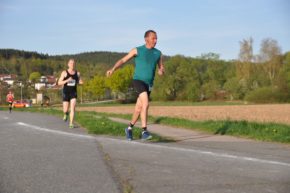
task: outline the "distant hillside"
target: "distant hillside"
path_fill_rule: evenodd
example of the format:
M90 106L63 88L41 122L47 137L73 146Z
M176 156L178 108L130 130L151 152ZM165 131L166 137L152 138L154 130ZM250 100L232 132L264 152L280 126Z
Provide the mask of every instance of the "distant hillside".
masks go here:
M73 54L67 55L69 54L61 55L54 55L42 54L40 53L21 50L11 49L0 49L0 58L3 58L4 60L8 60L14 57L14 58L35 59L43 59L62 60L67 60L71 58L75 59L79 62L89 63L93 63L95 64L100 63L109 65L113 65L116 61L126 55L128 53L118 52L102 51L86 52L77 54ZM169 59L171 57L165 56L163 57L165 61ZM135 61L131 60L133 61L129 61L129 63L133 63Z
M8 60L14 57L15 58L21 58L28 59L32 58L47 59L49 56L46 54L42 54L35 52L21 50L11 49L0 49L0 57L1 57Z
M40 54L40 53L21 50L11 49L0 49L0 55L4 60L8 60L12 58L17 58L32 59L30 58L38 59L42 59L63 60L68 60L69 58L73 58L77 60L78 61L89 63L101 63L110 64L115 62L126 54L127 53L122 53L103 51L97 52L86 52L77 54L67 55L56 55L56 56L44 54Z
M85 76L91 78L97 73L104 74L106 70L113 66L116 61L126 55L126 53L123 53L104 51L86 52L77 54L65 55L51 55L28 51L12 49L0 49L0 74L15 74L22 80L27 80L32 72L40 72L41 75L50 75L59 74L63 69L67 68L66 64L69 58L74 58L77 62L77 69ZM134 64L134 60L132 59L127 63ZM169 57L164 56L164 61L168 60Z
M118 52L100 51L97 51L93 52L86 52L72 55L68 55L50 56L50 58L61 59L63 59L68 60L66 59L72 58L77 59L75 60L84 62L101 63L105 63L111 65L112 65L118 60L126 55L128 53ZM165 61L169 59L169 57L167 56L165 56L163 57ZM132 61L129 61L129 63L134 63L133 59Z
M62 60L67 60L71 58L73 58L77 60L78 61L88 63L101 63L110 64L114 63L119 59L124 56L125 56L126 53L122 53L103 51L97 51L93 52L86 52L77 54L65 55L50 56L51 59Z

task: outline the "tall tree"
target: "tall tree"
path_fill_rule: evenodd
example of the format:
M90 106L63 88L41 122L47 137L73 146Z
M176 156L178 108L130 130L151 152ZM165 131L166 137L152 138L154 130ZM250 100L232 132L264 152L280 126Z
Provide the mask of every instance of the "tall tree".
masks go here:
M166 72L162 77L157 76L154 84L154 88L158 88L158 92L153 92L152 95L153 99L162 100L184 100L197 101L199 98L199 91L200 93L199 87L200 87L199 83L200 83L197 71L195 67L191 62L191 59L178 55L180 56L175 56L170 59L165 63L166 68Z
M29 82L30 80L33 84L34 83L40 79L41 78L41 74L38 72L32 72L29 76Z
M84 87L84 91L89 93L93 95L93 98L96 98L98 100L105 95L105 88L106 90L105 82L105 78L106 77L97 75L92 79L86 83L85 83Z
M277 41L270 38L269 38L262 40L259 58L261 63L263 63L263 68L265 72L266 72L271 83L272 84L278 73L282 65L281 49L279 46Z
M287 101L290 102L290 52L289 52L285 54L283 61L283 66L280 70L279 74L275 81L275 87L278 88L279 92L284 95L285 100L283 101Z
M251 75L252 70L253 68L252 64L253 64L254 55L253 54L253 39L251 38L247 39L245 39L241 41L240 42L240 46L239 59L236 63L236 65L237 75L239 79L244 79L248 80Z
M240 40L240 45L239 60L242 62L253 62L254 55L253 54L253 40L250 36L250 38L242 40L241 42Z
M115 72L112 76L107 79L106 80L106 85L114 92L118 94L119 93L126 93L132 80L134 68L133 65L127 65Z

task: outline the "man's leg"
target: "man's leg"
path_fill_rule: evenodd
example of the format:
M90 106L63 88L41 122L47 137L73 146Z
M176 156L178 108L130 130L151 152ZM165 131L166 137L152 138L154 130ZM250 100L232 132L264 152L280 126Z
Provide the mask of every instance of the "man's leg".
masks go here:
M125 130L127 139L130 140L134 139L133 138L133 134L132 131L133 127L137 121L142 111L143 106L141 101L143 100L140 97L141 93L137 99L137 100L134 111L132 117L131 121L128 126ZM147 95L147 94L145 91L144 93ZM142 122L142 126L143 128L143 124Z
M138 99L140 100L141 108L140 117L141 115L141 124L142 128L147 128L147 118L148 114L149 102L149 98L147 92L143 92L139 95Z
M142 92L139 96L141 103L142 108L141 111L140 115L141 117L142 132L142 139L144 140L148 140L152 138L151 134L147 131L147 119L148 115L149 101L149 97L147 92Z
M69 106L69 102L67 101L63 101L63 111L64 115L63 120L66 121L67 121L68 115Z
M131 122L132 126L133 124L134 126L137 121L140 115L142 108L142 104L140 99L138 96L137 101L135 107L134 112L132 116Z
M135 107L135 109L132 116L131 122L129 124L127 128L125 128L126 138L129 140L133 140L133 133L132 131L133 127L137 121L140 115L142 107L141 102L138 96L137 101Z
M9 111L11 114L12 108L12 103L9 103Z
M71 129L72 128L74 127L73 124L74 117L75 111L76 102L76 98L74 98L70 100L70 124L69 124Z

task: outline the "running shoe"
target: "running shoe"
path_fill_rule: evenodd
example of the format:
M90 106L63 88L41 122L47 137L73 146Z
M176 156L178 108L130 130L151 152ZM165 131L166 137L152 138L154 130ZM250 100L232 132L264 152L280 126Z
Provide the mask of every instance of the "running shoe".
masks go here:
M64 114L63 121L65 121L65 123L68 119L68 115L66 114Z
M130 130L128 126L126 129L125 127L125 131L127 140L131 141L132 139L133 141L133 133L131 128Z
M147 131L143 131L142 134L142 140L148 140L152 139L152 135Z
M74 127L73 123L72 125L71 123L69 126L70 129L73 129Z

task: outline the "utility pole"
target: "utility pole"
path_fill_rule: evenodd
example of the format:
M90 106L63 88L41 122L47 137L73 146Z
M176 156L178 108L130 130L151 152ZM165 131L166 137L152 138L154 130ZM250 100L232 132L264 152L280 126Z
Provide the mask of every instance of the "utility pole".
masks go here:
M81 105L83 103L83 99L82 86L80 87L81 95Z
M21 92L21 104L22 102L22 81L20 82Z

